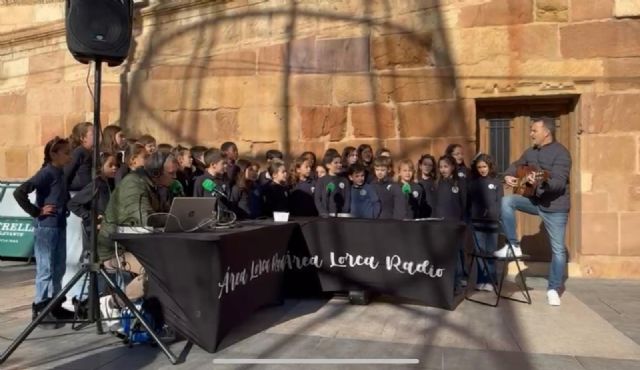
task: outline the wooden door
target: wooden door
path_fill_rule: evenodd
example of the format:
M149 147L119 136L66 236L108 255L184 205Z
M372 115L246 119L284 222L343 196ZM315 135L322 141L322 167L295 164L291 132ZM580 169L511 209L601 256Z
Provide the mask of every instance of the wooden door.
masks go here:
M573 157L574 149L571 137L571 115L573 104L570 100L537 100L527 101L491 102L478 104L478 135L477 142L479 150L485 153L491 154L496 161L500 178L511 163L519 158L525 150L531 146L531 140L529 135L531 118L544 115L554 117L556 121L556 140L569 149ZM540 217L525 214L517 211L518 232L524 252L532 256L532 261L550 262L551 254L549 240ZM565 237L570 257L575 256L576 246L571 245L572 225L570 213L566 238ZM513 193L509 187L505 187L505 195Z

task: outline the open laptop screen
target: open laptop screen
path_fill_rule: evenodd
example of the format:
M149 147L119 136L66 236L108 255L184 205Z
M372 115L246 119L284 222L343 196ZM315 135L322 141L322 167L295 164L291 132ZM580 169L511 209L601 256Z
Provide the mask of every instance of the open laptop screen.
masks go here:
M178 197L173 199L168 218L164 228L164 232L175 232L194 231L200 228L214 224L216 217L216 207L217 199L211 198Z

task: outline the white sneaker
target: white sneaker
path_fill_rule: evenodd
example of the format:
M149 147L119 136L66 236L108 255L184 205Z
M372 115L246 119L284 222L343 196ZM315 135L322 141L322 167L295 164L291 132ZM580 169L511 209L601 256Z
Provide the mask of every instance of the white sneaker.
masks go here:
M493 255L498 258L507 258L507 256L512 256L518 257L522 256L522 252L520 247L516 245L514 245L512 249L513 251L513 256L512 254L511 249L508 243L507 243L500 249L494 252Z
M111 301L112 297L109 295L100 298L100 311L103 319L109 319L113 318L112 320L108 320L102 321L107 327L110 331L115 331L118 329L119 325L120 309L112 307Z
M556 290L552 289L551 289L547 291L547 296L548 304L552 306L560 306L561 304L561 300L559 295Z
M488 283L480 283L482 284L478 284L475 289L479 291L483 291L492 292L494 291L492 284Z

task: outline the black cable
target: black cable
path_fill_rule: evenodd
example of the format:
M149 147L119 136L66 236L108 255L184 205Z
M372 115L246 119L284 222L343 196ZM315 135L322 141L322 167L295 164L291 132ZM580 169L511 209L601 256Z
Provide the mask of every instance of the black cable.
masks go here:
M93 100L94 97L93 92L89 83L89 79L91 70L91 63L89 63L86 77L86 84L89 92Z

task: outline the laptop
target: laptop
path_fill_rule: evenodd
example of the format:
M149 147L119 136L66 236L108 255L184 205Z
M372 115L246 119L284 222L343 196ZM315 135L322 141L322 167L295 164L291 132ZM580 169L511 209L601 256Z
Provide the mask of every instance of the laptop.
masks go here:
M215 225L217 200L216 198L177 197L173 199L167 220L163 232L178 232L193 231L204 228L208 228Z

